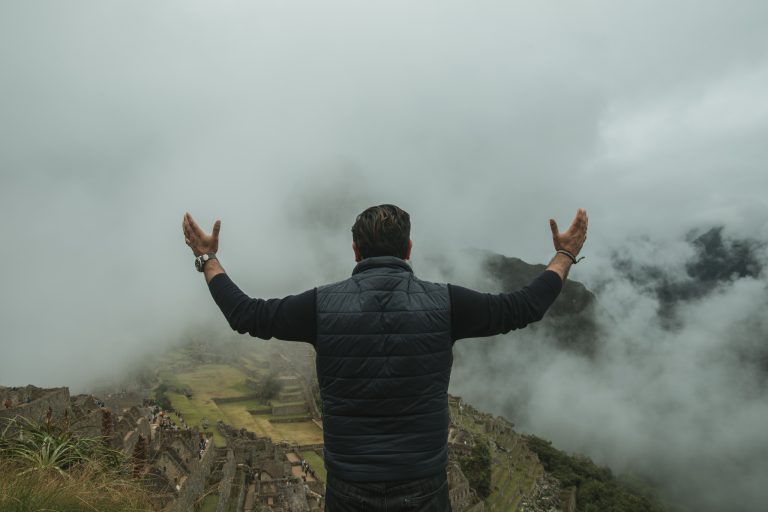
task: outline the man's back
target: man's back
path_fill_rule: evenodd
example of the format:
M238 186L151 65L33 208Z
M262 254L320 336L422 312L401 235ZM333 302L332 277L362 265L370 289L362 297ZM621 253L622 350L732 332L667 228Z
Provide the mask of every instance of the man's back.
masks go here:
M313 343L317 352L317 370L323 404L325 455L328 478L326 485L326 509L334 512L368 510L431 510L443 512L450 510L446 478L448 414L447 392L452 360L452 344L459 339L502 334L540 320L559 293L564 279L586 239L587 213L580 209L569 230L560 234L554 220L549 220L556 254L545 271L524 288L505 294L483 294L462 287L424 282L414 277L408 263L412 246L409 214L394 205L381 205L365 209L353 224L353 250L358 264L350 279L280 299L251 299L230 280L216 259L220 221L215 222L212 235L205 234L187 213L183 223L184 237L196 256L196 267L204 274L213 297L234 330L266 339L276 338Z
M376 482L424 478L445 469L447 462L447 440L449 419L447 394L452 362L452 347L449 294L447 286L423 281L414 276L409 265L398 257L371 257L358 264L349 279L317 288L317 374L322 397L326 468L338 478L360 482Z

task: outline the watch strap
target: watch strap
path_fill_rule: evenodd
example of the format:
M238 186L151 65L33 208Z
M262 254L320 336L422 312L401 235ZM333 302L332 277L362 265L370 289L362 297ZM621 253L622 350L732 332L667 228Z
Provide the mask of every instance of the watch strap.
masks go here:
M196 269L200 272L204 271L205 264L209 261L217 259L216 253L206 253L200 255L195 258L195 265Z

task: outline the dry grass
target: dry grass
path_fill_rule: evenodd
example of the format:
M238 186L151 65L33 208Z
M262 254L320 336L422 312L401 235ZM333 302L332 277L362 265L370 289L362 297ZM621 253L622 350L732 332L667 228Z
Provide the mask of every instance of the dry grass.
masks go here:
M55 422L36 422L20 416L5 420L0 431L0 512L62 512L87 511L120 512L152 510L148 494L130 476L130 462L124 454L105 445L101 438L82 436Z
M113 471L105 470L104 466L87 464L78 466L64 473L52 469L28 471L28 467L0 459L0 512L36 512L40 511L75 512L91 511L108 512L132 512L152 510L148 494L134 481Z

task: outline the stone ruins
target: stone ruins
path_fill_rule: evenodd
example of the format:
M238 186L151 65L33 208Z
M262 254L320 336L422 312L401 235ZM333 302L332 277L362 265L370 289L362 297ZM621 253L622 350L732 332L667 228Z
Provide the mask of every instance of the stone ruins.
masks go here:
M300 454L312 452L322 458L323 445L294 445L279 442L218 422L214 427L226 440L226 447L217 447L212 432L202 432L188 427L180 413L162 410L152 402L135 397L118 396L102 399L89 395L70 396L68 388L41 389L34 386L0 388L0 419L21 416L40 421L47 417L67 424L70 429L91 436L101 436L108 443L131 457L135 477L142 479L152 491L155 509L166 512L188 512L198 509L204 501L215 512L316 512L324 510L324 483L320 475ZM476 410L456 396L449 398L451 416L449 437L450 459L448 474L450 498L454 512L482 512L487 510L554 511L575 511L575 496L561 489L557 481L545 474L542 466L508 421ZM460 468L459 457L470 454L475 443L481 440L491 445L494 492L485 502L479 498Z

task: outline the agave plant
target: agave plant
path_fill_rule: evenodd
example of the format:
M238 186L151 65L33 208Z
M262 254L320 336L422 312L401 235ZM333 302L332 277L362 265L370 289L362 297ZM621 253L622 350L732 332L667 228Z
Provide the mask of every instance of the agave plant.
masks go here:
M24 471L52 469L64 474L64 470L79 464L90 463L97 463L114 468L120 467L127 459L124 454L105 445L101 439L78 435L49 421L41 423L20 416L8 420L0 435L0 456L19 463L28 469Z

